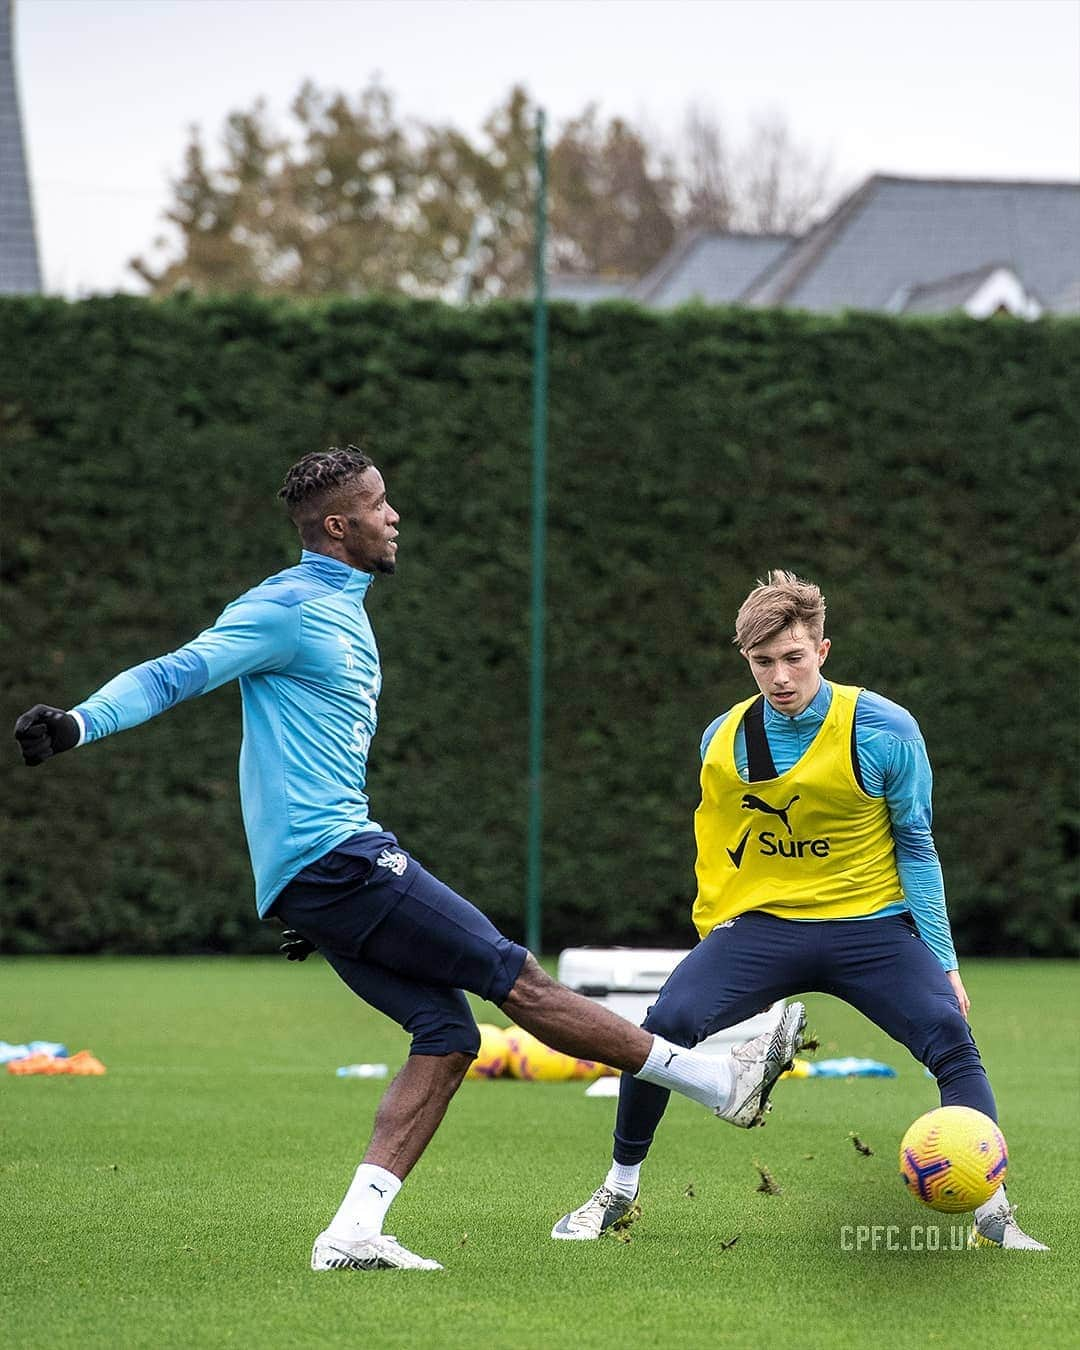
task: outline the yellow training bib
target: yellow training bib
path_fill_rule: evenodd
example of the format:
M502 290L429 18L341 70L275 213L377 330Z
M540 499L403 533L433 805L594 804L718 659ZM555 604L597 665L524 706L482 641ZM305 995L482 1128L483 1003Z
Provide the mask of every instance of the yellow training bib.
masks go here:
M800 760L788 772L761 783L747 783L739 776L734 755L735 735L754 699L736 705L708 747L701 771L702 800L695 814L698 890L692 917L702 939L718 924L752 909L791 919L839 919L865 916L903 899L888 809L884 798L871 797L859 786L852 763L853 726L859 687L832 685L832 702L815 739Z

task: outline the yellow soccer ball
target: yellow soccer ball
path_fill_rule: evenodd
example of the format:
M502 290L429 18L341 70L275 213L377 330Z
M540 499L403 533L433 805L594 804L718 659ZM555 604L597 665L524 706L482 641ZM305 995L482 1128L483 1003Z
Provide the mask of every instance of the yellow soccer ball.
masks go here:
M998 1126L987 1116L971 1108L960 1106L946 1106L931 1111L914 1121L902 1139L899 1157L902 1181L911 1194L935 1210L948 1213L972 1211L991 1197L1005 1180L1008 1162L1006 1142Z
M525 1081L556 1082L568 1081L574 1077L577 1066L585 1062L551 1049L529 1033L518 1027L510 1027L508 1031L507 1038L509 1049L508 1068L512 1076Z
M617 1075L618 1071L597 1061L577 1058L573 1060L573 1070L570 1077L574 1080L590 1082L600 1077Z
M482 1023L477 1025L481 1036L480 1051L467 1070L465 1077L472 1080L491 1079L501 1076L506 1072L509 1054L509 1049L506 1030L491 1024Z

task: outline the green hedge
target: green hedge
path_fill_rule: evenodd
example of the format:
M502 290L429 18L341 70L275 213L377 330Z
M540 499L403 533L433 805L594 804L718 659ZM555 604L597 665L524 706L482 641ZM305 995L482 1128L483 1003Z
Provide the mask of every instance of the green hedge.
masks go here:
M960 952L1076 953L1080 948L1077 900L1075 503L1080 432L1080 323L898 319L692 309L662 314L618 306L552 311L544 937L548 950L570 943L689 943L698 739L706 722L753 686L729 639L736 607L755 578L780 565L817 578L829 598L832 678L868 685L911 708L923 726L936 772L936 830ZM158 304L118 297L77 303L14 298L0 301L0 429L4 486L3 684L7 721L36 700L70 706L122 668L180 645L243 589L295 559L296 543L273 498L286 466L309 449L366 436L403 518L399 574L376 585L369 606L384 658L385 688L369 777L375 816L430 866L519 937L523 927L529 568L530 311L518 306L470 310L392 301L290 305L246 299ZM3 951L262 951L274 936L255 921L235 784L240 699L234 686L31 774L4 755Z

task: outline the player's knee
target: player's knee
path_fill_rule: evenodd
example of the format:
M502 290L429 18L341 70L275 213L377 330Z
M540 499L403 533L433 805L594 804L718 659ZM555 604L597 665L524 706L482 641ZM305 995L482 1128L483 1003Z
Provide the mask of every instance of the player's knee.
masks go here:
M676 996L666 996L659 999L649 1010L643 1024L646 1030L677 1045L692 1047L702 1039L699 1029L700 1016L697 1010L691 1003Z
M523 991L527 989L546 988L556 983L544 970L533 954L527 951L516 981L513 986L513 991Z
M557 988L557 984L543 969L532 953L527 953L516 977L505 997L498 1005L509 1015L513 1016L518 1006L530 1006L550 995L551 991Z
M939 1076L943 1069L964 1064L982 1063L969 1024L957 1008L948 1012L924 1030L925 1049L921 1059L934 1074Z
M454 1054L461 1054L473 1059L478 1054L480 1046L480 1034L475 1021L424 1018L408 1028L412 1034L410 1055L444 1056Z

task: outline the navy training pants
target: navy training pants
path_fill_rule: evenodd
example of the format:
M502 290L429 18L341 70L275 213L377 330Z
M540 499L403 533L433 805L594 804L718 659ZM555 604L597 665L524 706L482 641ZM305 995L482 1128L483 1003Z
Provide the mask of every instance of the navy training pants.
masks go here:
M809 992L828 993L850 1004L912 1052L936 1077L943 1105L967 1105L997 1120L994 1098L976 1046L946 974L906 914L864 920L793 921L751 911L715 929L673 970L642 1025L678 1045L691 1047L717 1031L748 1018L778 999ZM623 1165L644 1160L669 1099L669 1091L626 1074L622 1075L615 1131L614 1159Z

